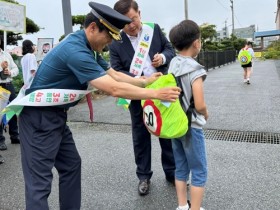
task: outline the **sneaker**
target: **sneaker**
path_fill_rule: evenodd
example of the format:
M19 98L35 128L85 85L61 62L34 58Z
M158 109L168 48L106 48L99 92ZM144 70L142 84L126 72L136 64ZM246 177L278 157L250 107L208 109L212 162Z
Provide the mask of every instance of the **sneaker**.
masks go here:
M250 80L247 80L247 84L250 84Z
M244 83L247 83L247 79L244 79Z
M176 210L189 210L189 206L188 205L184 208L177 207Z
M7 150L7 146L6 146L5 142L0 142L0 150Z
M200 207L200 210L206 210L204 208ZM191 210L191 209L192 208L188 209Z

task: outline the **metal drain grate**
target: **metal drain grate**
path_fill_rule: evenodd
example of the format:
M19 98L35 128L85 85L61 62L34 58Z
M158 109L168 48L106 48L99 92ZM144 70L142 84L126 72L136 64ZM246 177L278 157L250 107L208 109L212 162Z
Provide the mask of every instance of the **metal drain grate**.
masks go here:
M204 129L204 134L206 139L213 140L231 141L242 142L257 143L276 144L280 144L280 133L271 133L257 132L237 131L228 131L218 130L208 129Z

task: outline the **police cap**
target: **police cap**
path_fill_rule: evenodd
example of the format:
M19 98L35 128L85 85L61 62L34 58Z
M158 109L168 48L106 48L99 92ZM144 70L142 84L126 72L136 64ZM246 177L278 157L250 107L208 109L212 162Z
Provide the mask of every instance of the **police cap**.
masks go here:
M120 31L120 30L124 28L125 25L131 23L131 19L119 13L113 9L106 5L101 4L94 2L89 2L89 6L93 9L91 11L95 17L97 17L102 24L108 29L111 36L116 40L121 40Z

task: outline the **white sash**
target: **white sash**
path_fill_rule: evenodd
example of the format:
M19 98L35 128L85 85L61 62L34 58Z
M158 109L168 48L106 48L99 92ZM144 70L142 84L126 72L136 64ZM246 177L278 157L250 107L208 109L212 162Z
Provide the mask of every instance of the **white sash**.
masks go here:
M135 52L133 59L131 63L130 69L130 73L134 74L136 76L141 76L141 75L143 71L144 65L148 55L152 40L154 31L154 23L143 23L142 27L142 31L141 36L136 49Z
M20 92L17 97L2 110L1 115L6 114L7 121L11 119L14 114L19 115L22 110L24 106L55 106L62 105L74 102L79 100L85 96L88 93L92 92L93 90L89 91L81 90L59 89L45 89L37 90L25 96L24 95L25 90L22 88Z

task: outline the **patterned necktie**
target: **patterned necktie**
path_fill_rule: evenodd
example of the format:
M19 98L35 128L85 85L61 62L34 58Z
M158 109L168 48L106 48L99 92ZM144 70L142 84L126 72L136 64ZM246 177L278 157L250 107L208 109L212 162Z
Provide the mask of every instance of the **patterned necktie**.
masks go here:
M90 114L89 112L90 120L92 123L93 121L93 107L91 97L91 92L87 94L86 95L87 102L89 109Z
M86 95L87 102L89 109L90 121L93 122L93 107L92 103L91 92L87 94ZM93 52L95 61L96 60L97 62L97 54L94 50Z

